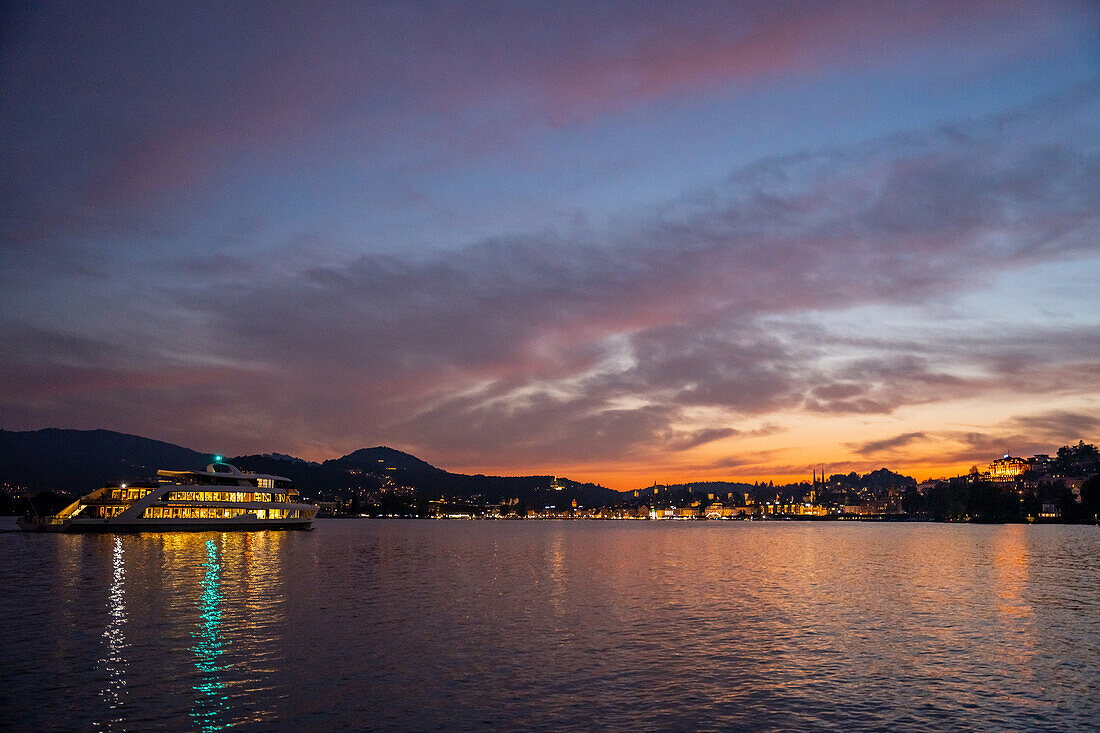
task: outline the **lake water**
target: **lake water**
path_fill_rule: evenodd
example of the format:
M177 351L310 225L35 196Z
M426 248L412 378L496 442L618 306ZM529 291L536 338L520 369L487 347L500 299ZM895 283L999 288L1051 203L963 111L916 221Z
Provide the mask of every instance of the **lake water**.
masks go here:
M320 520L312 532L83 535L0 533L4 622L0 645L0 726L23 730L215 730L231 726L247 730L591 730L1020 729L1095 730L1100 720L1100 528L1089 526L984 526L927 524L692 522L478 522L411 520Z

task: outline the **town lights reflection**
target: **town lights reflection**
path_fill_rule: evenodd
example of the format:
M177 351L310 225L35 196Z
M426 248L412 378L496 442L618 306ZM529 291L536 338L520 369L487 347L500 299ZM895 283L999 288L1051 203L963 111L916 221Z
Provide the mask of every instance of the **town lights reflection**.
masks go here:
M200 673L200 682L193 688L200 694L192 710L192 716L201 731L214 731L227 727L225 717L228 707L228 696L220 673L227 668L220 659L225 652L224 643L220 637L222 593L220 586L221 566L216 545L212 539L206 542L207 561L201 566L205 571L199 605L202 623L201 627L195 635L199 642L191 649L195 656L195 664Z
M125 651L127 646L124 627L127 621L124 590L125 570L123 553L122 538L115 536L112 558L113 575L108 595L107 609L108 613L108 623L102 635L106 643L106 656L99 661L105 672L105 682L101 695L108 711L108 718L95 727L111 729L122 724L124 719L122 715L126 689L126 666Z

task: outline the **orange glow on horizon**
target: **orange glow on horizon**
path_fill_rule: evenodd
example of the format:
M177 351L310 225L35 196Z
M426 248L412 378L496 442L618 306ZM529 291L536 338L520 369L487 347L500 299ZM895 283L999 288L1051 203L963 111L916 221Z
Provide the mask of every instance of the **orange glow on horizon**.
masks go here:
M377 438L306 443L280 451L319 462L345 455L364 447L386 444L448 472L500 476L550 475L583 483L593 483L619 491L633 491L657 484L666 485L715 481L750 484L771 482L780 485L811 481L813 474L866 474L881 468L922 481L966 475L973 465L984 470L1007 451L1024 458L1036 453L1055 454L1059 446L1078 441L1097 442L1093 436L1067 436L1060 442L1042 435L1030 435L1012 421L1015 414L1048 410L1080 410L1079 402L1072 394L1061 401L1015 399L992 404L977 398L912 406L884 415L837 416L803 412L772 413L747 423L719 413L708 413L695 422L686 420L674 428L685 432L727 426L736 427L736 434L685 450L675 450L660 442L648 447L631 446L631 454L620 458L577 460L564 455L530 460L530 446L510 456L507 445L486 454L486 461L472 449L453 452L425 445Z
M520 468L504 465L489 466L481 465L466 465L445 469L457 473L508 476L535 475L551 475L583 483L593 483L618 491L634 491L654 485L673 485L712 482L723 482L753 484L758 482L782 485L811 481L814 471L821 475L821 468L808 463L802 471L740 474L730 472L694 471L689 468L663 470L655 468L605 467L578 466L574 468L549 466ZM963 462L934 464L917 461L911 469L904 465L879 462L863 462L847 464L825 464L825 475L855 473L865 474L883 467L896 473L913 477L919 483L928 480L966 475L974 462Z

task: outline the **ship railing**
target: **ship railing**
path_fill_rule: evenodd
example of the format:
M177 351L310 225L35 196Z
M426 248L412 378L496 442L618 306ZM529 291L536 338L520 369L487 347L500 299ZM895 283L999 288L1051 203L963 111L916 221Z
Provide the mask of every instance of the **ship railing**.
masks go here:
M118 499L111 497L99 497L83 500L82 499L81 503L88 506L128 506L133 503L133 500L123 499Z

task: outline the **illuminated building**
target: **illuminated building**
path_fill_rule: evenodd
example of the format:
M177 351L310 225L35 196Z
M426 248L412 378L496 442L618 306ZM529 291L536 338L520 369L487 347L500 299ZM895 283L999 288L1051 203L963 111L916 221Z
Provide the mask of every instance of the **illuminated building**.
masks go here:
M995 481L1009 482L1015 480L1030 469L1030 464L1028 460L1021 458L1012 457L1007 454L1002 458L992 461L989 465L988 473L990 480Z
M721 502L714 502L707 507L704 513L705 519L727 519L733 517L735 513L735 507L724 506Z

